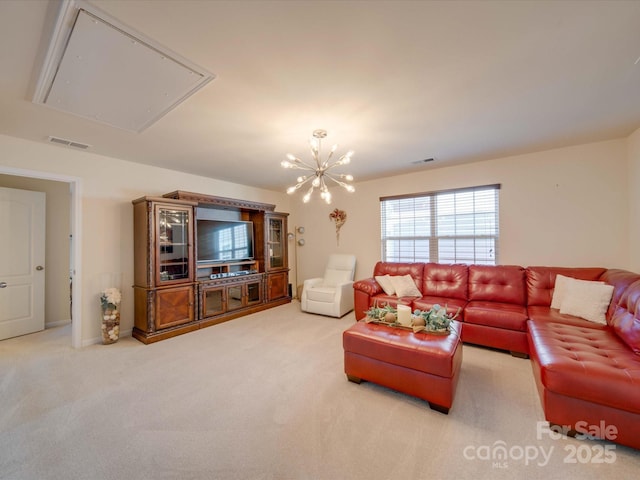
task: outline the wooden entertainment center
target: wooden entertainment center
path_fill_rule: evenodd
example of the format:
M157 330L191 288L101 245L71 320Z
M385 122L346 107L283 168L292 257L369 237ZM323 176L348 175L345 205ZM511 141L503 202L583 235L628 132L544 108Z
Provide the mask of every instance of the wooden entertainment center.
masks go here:
M135 314L133 336L145 344L151 343L286 303L291 301L288 278L287 227L287 213L274 212L274 205L182 191L175 191L159 197L143 197L133 201L134 211L134 292ZM253 227L252 255L234 260L198 261L198 236L196 232L198 221L211 219L224 220Z

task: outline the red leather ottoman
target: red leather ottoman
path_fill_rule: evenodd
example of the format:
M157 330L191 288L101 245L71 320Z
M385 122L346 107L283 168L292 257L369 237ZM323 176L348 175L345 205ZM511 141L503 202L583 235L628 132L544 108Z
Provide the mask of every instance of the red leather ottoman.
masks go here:
M413 332L409 330L371 323L357 322L343 333L344 367L348 380L357 383L366 380L427 401L431 408L446 414L452 406L462 361L462 344L460 340L461 323L453 320L451 333L447 336Z

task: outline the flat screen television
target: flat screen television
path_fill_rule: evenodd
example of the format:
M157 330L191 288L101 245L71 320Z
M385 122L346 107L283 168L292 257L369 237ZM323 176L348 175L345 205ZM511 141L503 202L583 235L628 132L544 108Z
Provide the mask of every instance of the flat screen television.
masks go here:
M248 221L197 219L197 262L202 263L207 263L249 260L254 258L254 248L253 223Z

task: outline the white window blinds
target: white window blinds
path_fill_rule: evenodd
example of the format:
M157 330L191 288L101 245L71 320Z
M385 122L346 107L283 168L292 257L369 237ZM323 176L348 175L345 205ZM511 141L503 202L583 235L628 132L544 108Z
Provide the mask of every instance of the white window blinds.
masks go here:
M423 262L483 264L496 265L498 257L499 222L499 184L468 188L380 198L382 260L390 262Z

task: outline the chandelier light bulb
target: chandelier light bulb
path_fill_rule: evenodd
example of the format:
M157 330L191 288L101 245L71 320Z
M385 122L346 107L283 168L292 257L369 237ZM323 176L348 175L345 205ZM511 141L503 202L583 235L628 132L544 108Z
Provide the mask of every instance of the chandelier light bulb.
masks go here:
M353 181L353 176L349 174L330 174L329 169L350 163L351 157L354 153L352 150L343 155L336 161L331 161L333 155L338 147L337 143L333 145L326 159L322 160L321 144L321 140L327 136L327 131L318 129L313 132L313 136L309 141L313 161L307 163L290 153L286 155L288 160L281 161L281 166L285 168L306 170L310 174L297 177L297 184L287 189L287 193L291 194L298 190L305 184L310 181L310 187L303 197L303 202L308 203L316 187L320 190L320 196L327 204L331 203L332 196L328 189L327 182L329 180L351 192L355 191L354 187L338 179L338 178L349 182Z

